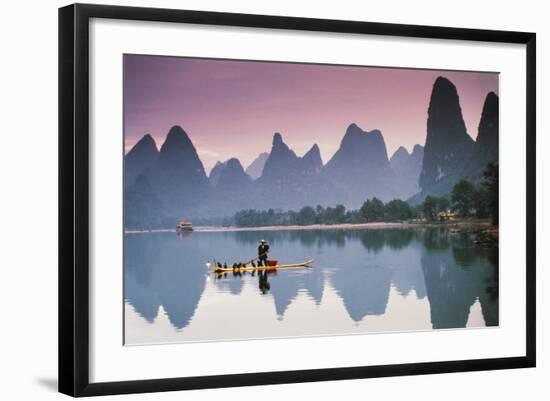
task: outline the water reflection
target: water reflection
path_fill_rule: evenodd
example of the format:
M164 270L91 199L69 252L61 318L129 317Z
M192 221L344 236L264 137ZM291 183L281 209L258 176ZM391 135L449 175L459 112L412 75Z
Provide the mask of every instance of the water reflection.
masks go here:
M351 323L364 321L367 316L382 316L387 314L391 290L410 302L423 299L429 303L430 325L433 329L466 327L472 305L479 301L484 323L488 326L498 325L498 250L476 247L469 236L453 234L444 229L382 229L378 230L327 230L240 232L195 232L192 236L178 237L171 233L125 235L125 300L145 322L154 325L162 308L174 330L184 330L192 322L201 302L224 304L230 296L242 296L243 290L248 284L256 288L257 296L272 300L274 308L273 318L283 322L289 307L302 293L319 308L327 287L331 288L343 305ZM257 242L261 236L271 243L273 257L280 257L280 263L298 262L313 258L315 267L308 269L279 271L273 275L264 272L241 274L209 275L204 266L205 262L214 258L224 263L246 260L253 256ZM256 312L254 302L243 305L253 321ZM201 319L214 319L220 317L196 316ZM213 288L205 293L207 286Z
M218 275L214 276L216 285L220 293L230 293L234 295L239 295L242 291L244 283L244 280L242 280L242 275L234 273L227 273L223 275ZM227 278L228 274L231 276L229 280Z
M266 271L259 271L258 274L258 287L262 293L263 294L267 294L269 291L271 287L270 282L269 284L268 278L269 272L265 270Z
M127 235L125 239L125 298L135 309L137 313L150 321L155 319L159 305L162 305L172 325L177 329L181 329L187 326L194 313L205 287L205 272L195 268L185 268L185 266L203 266L205 258L195 250L203 249L202 241L197 241L196 237L191 237L180 240L174 235L153 235Z

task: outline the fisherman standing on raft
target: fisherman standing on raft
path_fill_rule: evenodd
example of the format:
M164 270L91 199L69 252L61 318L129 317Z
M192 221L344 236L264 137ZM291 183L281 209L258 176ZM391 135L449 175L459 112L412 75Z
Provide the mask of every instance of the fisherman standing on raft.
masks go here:
M266 240L261 240L258 249L258 266L262 266L266 267L267 265L267 261L269 249L269 245Z

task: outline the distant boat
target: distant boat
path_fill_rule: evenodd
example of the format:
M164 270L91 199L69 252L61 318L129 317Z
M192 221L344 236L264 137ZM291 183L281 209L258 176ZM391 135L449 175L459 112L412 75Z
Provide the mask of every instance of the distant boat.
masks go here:
M191 232L193 231L192 222L190 221L184 221L186 220L179 222L176 227L176 230L179 232Z

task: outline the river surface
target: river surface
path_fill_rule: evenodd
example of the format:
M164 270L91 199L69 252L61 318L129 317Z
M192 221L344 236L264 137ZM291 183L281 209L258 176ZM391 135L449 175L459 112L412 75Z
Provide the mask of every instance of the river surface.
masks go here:
M386 228L388 229L212 232L196 232L183 236L170 233L125 234L124 275L125 319L125 344L144 344L249 339L445 329L497 326L499 321L498 294L498 249L487 249L474 245L472 235L450 233L446 228ZM207 271L205 263L215 259L229 264L250 259L256 254L259 239L267 239L271 246L270 258L279 260L280 264L294 263L314 259L312 267L305 269L280 270L267 276L255 274L217 276Z

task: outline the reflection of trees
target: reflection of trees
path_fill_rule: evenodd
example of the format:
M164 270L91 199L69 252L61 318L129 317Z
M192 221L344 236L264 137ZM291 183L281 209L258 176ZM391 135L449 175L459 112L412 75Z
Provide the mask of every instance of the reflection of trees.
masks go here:
M471 252L466 248L461 248L452 246L452 251L454 260L456 261L458 265L466 269L471 267L476 260L477 256Z
M428 252L432 252L440 250L446 250L449 246L449 233L447 229L443 228L432 228L423 230L422 237L424 246Z
M415 236L415 232L412 230L396 228L392 228L388 229L359 230L354 233L358 237L359 236L363 245L367 251L371 251L376 252L380 250L385 246L395 250L399 250L407 247L411 243Z
M260 239L264 239L272 243L276 241L276 239L284 239L282 234L286 234L285 232L269 231L238 231L234 232L223 232L222 234L228 238L229 240L234 239L236 242L246 246L258 246L258 242Z
M342 230L318 230L319 235L318 246L322 247L325 245L334 245L340 248L344 248L346 244L346 239L349 238L348 231Z
M366 230L360 234L360 238L361 242L366 250L370 252L377 252L381 250L384 246L386 242L386 238L385 235L384 230Z
M470 308L478 298L480 301L486 325L494 325L498 320L498 299L490 299L487 285L488 281L494 280L494 269L487 257L487 250L477 247L467 246L467 238L457 238L450 241L438 232L431 232L427 231L424 243L430 245L423 254L421 260L426 286L427 294L430 306L432 325L434 329L465 327L468 320ZM448 248L442 248L444 243L448 244Z
M492 272L491 276L487 283L487 292L491 300L498 301L499 297L499 251L498 247L495 247L487 249L487 256Z
M287 241L294 242L299 242L303 247L310 248L315 246L320 247L326 245L335 245L339 247L344 247L347 235L347 231L341 230L290 230L284 231L239 231L227 234L233 234L236 241L244 245L249 246L256 245L260 239L265 239L272 243Z
M406 229L392 228L390 229L370 229L362 230L330 229L308 230L266 231L239 231L225 234L233 234L236 240L243 245L249 246L257 244L259 239L265 239L273 243L284 241L299 242L303 247L310 248L315 246L320 247L327 245L334 245L340 248L345 247L347 240L353 240L360 239L366 249L375 252L380 250L386 245L393 249L401 249L407 247L417 234L414 230Z
M480 258L479 252L476 252L476 245L474 244L470 235L466 233L461 233L461 234L453 236L451 241L452 245L452 250L454 259L460 267L467 269L472 267L476 261L479 256Z
M288 232L288 239L292 241L299 241L304 247L311 248L319 243L319 235L317 231L309 230L305 230L300 232Z
M387 244L391 249L398 250L403 249L409 246L409 245L415 237L415 231L406 229L389 229L387 230L382 230L386 233L385 235Z
M499 323L499 269L498 248L491 248L487 250L487 255L490 265L488 268L490 271L489 277L486 281L486 290L480 297L480 302L485 322L489 326L497 326Z

